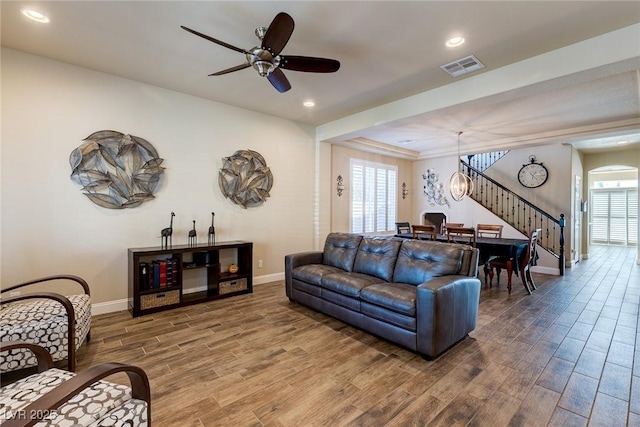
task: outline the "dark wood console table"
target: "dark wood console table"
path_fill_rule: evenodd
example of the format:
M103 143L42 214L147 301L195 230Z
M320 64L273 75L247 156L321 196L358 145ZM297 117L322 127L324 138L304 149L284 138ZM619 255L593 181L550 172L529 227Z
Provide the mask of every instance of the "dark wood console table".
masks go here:
M134 317L188 305L252 292L252 271L253 265L252 242L233 241L220 243L213 245L204 244L192 245L176 245L168 248L156 247L128 248L128 283L129 309ZM194 289L185 287L185 278L194 280L198 286ZM197 275L203 272L206 276L205 283L199 283ZM237 272L229 272L228 268L232 263L238 267ZM186 277L193 273L194 277Z

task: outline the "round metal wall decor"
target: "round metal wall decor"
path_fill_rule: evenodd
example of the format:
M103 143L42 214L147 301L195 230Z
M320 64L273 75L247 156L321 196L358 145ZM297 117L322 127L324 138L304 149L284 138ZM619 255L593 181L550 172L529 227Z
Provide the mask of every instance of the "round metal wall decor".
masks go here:
M252 150L239 150L229 157L223 158L223 165L219 173L219 186L224 196L243 208L259 206L270 196L269 192L273 184L273 176L262 155Z
M85 142L71 152L69 160L72 169L71 180L82 188L83 193L94 203L104 208L115 209L134 208L146 201L154 198L154 192L160 187L164 173L164 169L161 165L163 161L152 144L142 138L109 130L103 130L94 133L84 139Z

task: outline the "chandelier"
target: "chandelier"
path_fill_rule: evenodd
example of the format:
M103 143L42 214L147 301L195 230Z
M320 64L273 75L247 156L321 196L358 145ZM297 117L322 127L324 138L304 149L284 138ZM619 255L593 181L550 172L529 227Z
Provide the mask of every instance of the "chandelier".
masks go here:
M450 179L449 186L450 193L453 199L457 201L462 200L465 196L469 196L473 192L474 186L472 179L461 171L460 152L460 137L463 132L458 130L457 135L458 135L457 144L457 155L458 171L453 174Z

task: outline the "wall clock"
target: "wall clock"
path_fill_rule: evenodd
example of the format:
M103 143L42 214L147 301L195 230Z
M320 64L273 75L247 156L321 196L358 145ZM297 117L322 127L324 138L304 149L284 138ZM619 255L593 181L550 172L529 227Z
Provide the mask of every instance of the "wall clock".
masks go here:
M541 163L535 163L536 157L534 156L530 156L530 163L523 165L518 174L518 180L524 187L531 188L536 188L541 186L548 180L548 169Z

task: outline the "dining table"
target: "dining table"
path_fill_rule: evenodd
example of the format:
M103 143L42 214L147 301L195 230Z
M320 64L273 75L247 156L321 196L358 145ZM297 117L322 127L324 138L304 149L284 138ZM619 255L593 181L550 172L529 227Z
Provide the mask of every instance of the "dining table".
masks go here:
M479 265L483 265L483 270L485 277L485 285L489 280L491 269L488 262L496 258L507 258L513 262L507 264L508 286L510 289L512 272L515 272L516 276L520 276L520 268L526 260L527 255L528 239L484 237L476 237L475 247L479 250ZM436 241L445 242L449 241L447 235L437 233L436 237ZM394 236L413 239L414 237L412 233L401 233ZM466 242L457 242L461 244Z

